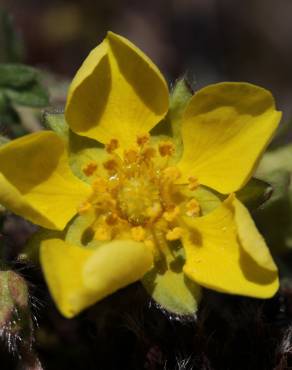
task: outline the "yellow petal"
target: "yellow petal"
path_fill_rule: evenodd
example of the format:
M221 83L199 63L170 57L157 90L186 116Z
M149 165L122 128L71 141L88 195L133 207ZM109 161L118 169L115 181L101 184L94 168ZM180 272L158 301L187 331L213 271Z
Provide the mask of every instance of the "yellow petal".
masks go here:
M279 285L277 270L263 240L256 229L252 220L248 220L249 214L239 202L231 195L220 207L205 216L192 219L184 218L189 230L185 235L183 241L187 260L184 270L188 277L205 287L222 292L237 294L261 298L267 298L273 296L277 290Z
M248 181L259 158L267 146L277 127L281 117L281 113L275 110L274 100L270 92L260 87L246 83L219 83L204 88L195 94L187 107L182 125L182 134L184 146L184 152L179 167L183 174L183 181L192 176L198 177L200 183L208 186L222 193L230 193L239 189Z
M41 249L41 264L51 293L60 311L65 317L70 318L78 314L79 312L119 289L140 279L152 266L152 252L142 243L124 240L118 240L106 243L95 249L84 248L67 243L59 239L51 239L42 242Z
M274 262L270 252L266 244L264 239L257 229L254 222L247 209L238 199L234 199L233 203L235 214L235 220L237 227L237 231L239 240L241 245L247 254L249 254L258 265L262 267L271 271L277 272L278 271L277 267Z
M89 186L76 178L71 172L67 161L67 157L63 141L54 133L48 131L44 131L24 136L5 145L0 148L0 203L13 212L37 224L50 229L63 229L77 211L77 207L89 196L91 191Z
M68 96L65 113L66 119L72 130L81 135L87 136L97 140L102 143L107 143L113 138L119 139L123 148L134 143L137 135L146 133L158 123L166 114L168 107L168 90L166 82L158 69L145 54L126 39L113 33L109 32L105 40L90 53L77 73L71 84Z

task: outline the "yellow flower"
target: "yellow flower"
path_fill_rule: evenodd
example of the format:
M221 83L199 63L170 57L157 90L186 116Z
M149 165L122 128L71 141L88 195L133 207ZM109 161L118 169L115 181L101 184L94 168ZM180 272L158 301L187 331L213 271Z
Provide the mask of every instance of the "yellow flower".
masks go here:
M158 301L161 291L166 291L165 303L179 312L180 301L192 305L191 296L199 295L198 285L222 292L262 298L271 297L278 288L277 268L263 239L257 230L247 210L234 193L246 184L277 127L281 114L276 110L272 95L265 89L246 83L221 83L208 86L193 95L173 130L174 136L150 136L149 132L165 118L169 105L169 95L166 82L156 66L136 47L123 37L109 33L104 41L91 52L71 83L64 116L70 129L66 134L57 125L56 132L46 131L30 134L0 147L0 203L17 214L47 229L64 231L50 233L41 243L40 257L46 280L57 306L66 317L71 317L104 297L133 282L142 279L146 287ZM222 200L217 193L225 195Z

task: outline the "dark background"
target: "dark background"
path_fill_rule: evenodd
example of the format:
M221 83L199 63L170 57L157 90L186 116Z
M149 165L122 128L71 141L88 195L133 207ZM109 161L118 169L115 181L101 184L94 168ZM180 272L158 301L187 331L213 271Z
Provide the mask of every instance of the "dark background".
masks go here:
M155 0L141 1L95 0L0 0L0 7L6 8L13 17L24 44L25 50L23 62L50 72L56 81L65 81L61 94L64 98L68 83L90 50L102 41L108 29L127 37L149 55L162 71L171 85L176 78L186 74L196 82L198 88L210 83L229 80L252 82L269 89L276 98L278 107L284 111L284 121L290 122L292 114L292 0ZM35 348L45 370L141 370L145 369L156 370L289 370L292 349L292 285L285 288L273 299L264 301L218 294L206 291L200 309L197 322L172 319L165 313L150 304L149 298L138 283L131 286L105 299L73 320L67 320L61 317L51 300L38 268L26 266L21 272L29 282L35 320ZM7 356L6 346L0 346L0 370L41 370L29 361L19 360L17 352ZM11 246L23 246L25 238L20 239L19 218L10 215L7 236ZM54 84L50 84L53 96Z
M149 55L171 82L187 70L197 82L199 87L209 83L226 80L248 81L261 85L271 90L276 97L279 107L284 110L286 119L290 118L292 94L290 86L292 81L292 0L150 0L146 1L130 0L69 0L1 0L1 4L11 11L22 34L26 48L25 62L42 67L71 78L89 51L103 39L108 29L127 37Z

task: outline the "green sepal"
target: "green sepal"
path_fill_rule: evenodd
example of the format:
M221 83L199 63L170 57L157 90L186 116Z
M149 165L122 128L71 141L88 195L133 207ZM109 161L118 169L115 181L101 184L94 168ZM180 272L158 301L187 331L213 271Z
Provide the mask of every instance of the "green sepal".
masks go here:
M243 188L236 193L237 198L250 210L254 210L258 208L264 204L271 196L273 192L273 188L268 182L261 180L257 178L252 178Z
M95 162L99 164L107 159L108 155L101 144L94 140L86 137L75 134L68 125L65 119L63 112L51 112L47 111L44 115L44 126L52 130L64 140L68 149L70 167L75 175L84 181L90 183L93 178L85 176L83 169L90 162ZM102 166L99 166L99 171L102 171Z
M18 88L22 88L33 82L38 78L38 74L37 70L31 67L21 64L0 64L0 88L3 87Z
M55 238L64 240L65 238L67 227L66 229L62 231L45 229L46 228L41 228L31 236L27 242L23 251L19 257L21 259L30 261L34 263L35 264L39 264L39 251L42 241L49 239L55 239Z
M43 117L43 122L45 127L52 130L62 138L67 141L68 141L69 130L69 126L65 120L64 113L61 111L45 111Z
M181 125L184 112L192 96L192 92L187 82L184 78L180 78L182 79L177 80L171 94L170 99L170 105L168 114L167 118L170 123L172 131L172 134L174 141L176 149L175 156L177 160L182 156L183 150L183 145L181 133Z
M173 251L174 255L169 255L166 260L158 264L142 278L142 284L150 295L159 306L170 313L180 316L193 316L196 314L201 297L201 288L194 282L189 279L183 272L183 267L185 260L182 247L179 250Z
M169 110L166 117L156 126L151 130L151 135L165 135L172 136L176 147L176 153L175 157L178 159L182 153L181 125L181 120L185 109L189 101L192 96L192 92L188 84L184 78L181 78L176 81L170 93Z

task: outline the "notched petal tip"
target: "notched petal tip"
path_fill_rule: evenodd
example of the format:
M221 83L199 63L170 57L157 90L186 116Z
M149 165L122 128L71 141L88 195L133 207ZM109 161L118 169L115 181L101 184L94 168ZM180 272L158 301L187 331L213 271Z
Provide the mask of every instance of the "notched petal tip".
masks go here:
M74 177L70 170L66 153L64 143L60 137L54 133L49 131L42 131L19 138L0 148L0 203L15 213L37 224L47 228L56 229L63 229L67 223L75 214L78 206L89 194L89 186Z
M74 78L70 87L66 107L66 119L72 130L79 134L93 138L103 143L107 143L114 138L120 139L123 147L134 143L138 134L147 132L157 124L166 114L168 107L168 89L165 80L158 69L146 55L127 39L109 31L107 36L102 43L91 52L84 62Z
M263 88L247 83L234 83L230 82L211 85L200 90L192 97L184 115L182 126L182 134L184 145L184 152L179 167L183 173L182 182L187 176L196 175L201 183L225 194L238 190L248 181L260 157L266 148L279 124L282 113L276 110L274 99L271 93Z

